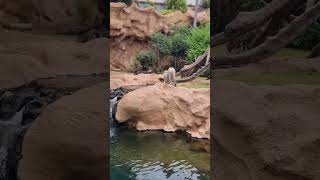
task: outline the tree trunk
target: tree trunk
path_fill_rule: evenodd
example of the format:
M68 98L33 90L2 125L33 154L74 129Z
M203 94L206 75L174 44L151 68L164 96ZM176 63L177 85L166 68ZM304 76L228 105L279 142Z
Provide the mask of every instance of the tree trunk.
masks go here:
M196 28L197 26L197 18L199 6L199 0L196 0L195 8L194 13L193 27Z

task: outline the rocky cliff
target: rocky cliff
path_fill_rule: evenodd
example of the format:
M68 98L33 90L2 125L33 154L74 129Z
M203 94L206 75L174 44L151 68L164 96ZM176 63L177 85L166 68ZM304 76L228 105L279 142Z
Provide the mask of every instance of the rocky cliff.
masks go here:
M150 49L150 44L149 46L148 41L153 33L160 32L169 33L171 28L175 25L180 24L187 25L191 25L193 21L194 11L188 11L184 13L177 11L168 15L162 15L157 12L152 8L147 8L143 9L139 8L137 4L133 3L130 7L122 3L110 3L111 8L110 12L110 33L112 44L110 51L111 56L110 63L111 69L132 70L134 69L135 61L135 55L143 51ZM198 20L200 24L205 24L203 23L209 22L209 16L204 12L198 13Z

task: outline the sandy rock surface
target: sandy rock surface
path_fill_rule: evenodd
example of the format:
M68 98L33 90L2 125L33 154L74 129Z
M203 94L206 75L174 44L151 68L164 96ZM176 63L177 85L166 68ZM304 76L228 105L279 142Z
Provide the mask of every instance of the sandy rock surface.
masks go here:
M291 180L296 179L307 180L315 180L320 179L320 174L317 168L320 166L320 120L320 115L319 111L320 103L320 85L296 85L274 86L249 86L243 83L228 81L218 81L214 83L215 90L213 95L214 103L214 118L212 123L213 129L213 159L215 166L213 174L213 179L234 180Z
M161 75L153 74L141 74L135 75L131 73L128 73L111 71L110 76L110 89L116 89L125 86L133 86L137 85L141 86L152 85L157 83L160 82Z
M110 3L110 34L112 38L120 37L122 40L126 37L134 37L137 39L144 40L151 37L152 33L163 31L168 32L173 25L178 24L192 24L193 20L194 13L191 11L187 11L185 14L179 11L166 15L162 15L157 12L152 8L148 8L142 9L134 2L130 7L122 3ZM210 21L210 17L204 12L198 13L198 22L202 24Z
M79 43L72 41L66 39L66 40L53 39L52 37L34 35L26 33L7 31L0 31L0 36L4 37L3 41L0 45L0 57L1 61L0 74L0 88L9 88L18 86L40 78L54 77L56 75L82 75L106 73L107 65L107 60L108 54L104 53L108 47L108 39L104 38L92 40L86 43ZM19 40L11 37L19 36Z
M158 83L154 85L138 89L125 95L123 99L121 99L118 105L116 116L118 122L122 123L127 121L134 124L138 130L162 130L170 132L178 130L184 130L194 137L201 138L210 138L210 97L209 90L194 90L181 87L176 87L162 83Z
M36 119L24 138L23 147L23 152L24 158L20 161L19 174L22 179L31 180L58 179L86 179L107 180L107 158L108 150L106 145L107 137L107 123L106 119L107 115L106 107L107 99L105 92L106 82L79 91L72 95L63 97L47 107L43 113Z

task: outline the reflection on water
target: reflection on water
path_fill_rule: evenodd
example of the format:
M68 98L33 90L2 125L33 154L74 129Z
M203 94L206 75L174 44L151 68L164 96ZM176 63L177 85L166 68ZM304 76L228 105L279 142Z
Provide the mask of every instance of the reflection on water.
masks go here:
M173 134L169 134L160 132L138 132L125 129L118 129L112 139L111 150L111 180L192 180L208 180L210 168L209 153L203 152L196 152L191 150L191 144L185 142L186 140Z

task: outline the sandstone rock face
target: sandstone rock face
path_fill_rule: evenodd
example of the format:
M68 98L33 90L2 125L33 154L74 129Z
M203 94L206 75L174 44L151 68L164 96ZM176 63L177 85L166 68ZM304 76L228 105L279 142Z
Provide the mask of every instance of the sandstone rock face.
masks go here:
M105 87L105 83L101 84L81 90L70 96L65 96L47 107L43 113L36 119L27 133L24 139L23 146L23 158L20 162L19 171L19 175L21 179L30 180L38 180L51 179L68 180L72 179L83 180L91 179L98 180L104 180L108 179L107 175L108 169L108 160L107 156L109 152L107 148L107 123L106 119L107 115L106 106Z
M320 127L320 115L319 111L320 103L320 85L296 85L274 86L249 86L243 83L228 81L216 81L214 85L215 89L213 96L215 104L214 111L215 112L212 124L214 141L213 148L213 159L214 165L213 179L234 180L291 180L295 179L304 180L316 180L320 178L320 174L317 168L320 166L320 135L319 131Z
M199 138L210 138L210 95L209 90L193 90L185 88L172 86L164 83L158 83L154 85L138 89L127 94L121 99L118 105L116 116L118 123L128 122L135 125L138 130L162 130L170 132L178 130L183 130L191 134L191 136Z
M52 77L56 75L82 75L106 73L107 65L107 60L108 54L104 53L108 47L108 39L104 38L92 40L86 43L78 43L68 40L63 40L55 39L44 36L39 36L18 32L2 31L0 34L2 41L0 48L1 53L0 56L1 61L0 76L0 89L5 88L10 88L22 85L36 79Z
M157 83L160 82L161 75L153 74L140 74L136 75L128 73L118 72L111 71L110 78L110 88L111 90L119 88L125 86L143 86L152 85Z
M133 38L127 38L117 43L113 40L110 42L112 45L110 49L110 69L112 70L117 69L129 71L133 71L137 68L136 65L136 55L140 53L140 52L144 52L150 50L151 46L148 42L144 41L140 41Z
M179 11L177 11L168 15L162 15L156 12L153 8L140 9L135 2L129 7L122 3L110 3L111 8L110 19L110 34L112 38L119 38L123 39L126 37L134 37L137 39L144 40L151 37L153 33L161 31L168 32L173 25L178 24L184 24L191 25L193 21L193 11L187 11L186 13L182 13ZM209 16L204 12L198 14L199 23L204 23L209 22Z
M110 3L110 30L111 40L112 44L110 49L111 57L110 61L111 69L132 70L134 69L135 61L135 56L139 53L147 50L152 47L147 43L153 33L159 32L163 32L168 33L173 26L179 24L188 25L192 25L194 13L191 11L187 11L186 13L182 13L178 11L168 15L162 15L158 13L152 8L140 9L135 2L129 7L122 3ZM202 12L197 15L199 23L203 24L209 22L209 16L204 12Z

